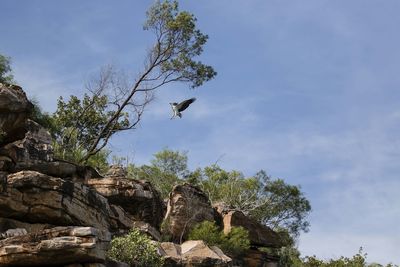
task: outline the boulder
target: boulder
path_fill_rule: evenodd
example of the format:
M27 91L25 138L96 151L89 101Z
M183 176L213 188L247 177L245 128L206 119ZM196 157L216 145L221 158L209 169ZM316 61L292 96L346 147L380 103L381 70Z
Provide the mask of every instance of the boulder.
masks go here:
M192 240L182 243L184 244L179 245L169 242L164 242L160 244L161 250L161 255L165 257L166 262L166 266L185 266L189 267L200 266L220 266L218 267L232 266L232 259L225 255L218 247L214 246L210 247L205 244L203 240Z
M130 179L125 177L113 176L109 177L107 176L103 179L89 179L87 183L89 186L93 188L99 193L108 199L109 203L120 206L136 220L143 221L148 223L157 229L159 229L163 218L163 202L159 194L152 185L148 182Z
M8 143L20 139L22 139L26 131L24 128L25 123L31 112L33 108L32 104L27 98L25 93L22 88L16 85L8 85L0 83L0 127L1 133L0 144Z
M30 120L27 120L23 127L26 131L24 137L20 140L15 141L7 144L0 148L0 155L9 159L18 167L15 168L23 169L29 166L39 162L48 162L53 160L53 150L51 144L52 140L51 139L50 133L41 126L35 122Z
M206 220L210 221L214 221L217 214L215 210L212 207L206 194L197 187L189 184L182 185L176 185L170 194L167 207L167 211L164 220L165 229L162 230L171 236L172 240L177 243L181 243L181 241L186 239L187 235L194 226L199 223Z
M240 226L249 231L249 236L251 245L256 246L269 247L273 247L277 248L282 246L281 241L279 235L270 228L244 215L242 211L231 210L226 213L222 214L223 217L224 233L227 234L231 231L232 227L238 227Z
M105 252L108 246L110 239L110 234L91 227L71 227L56 227L51 229L43 230L39 232L22 235L0 240L0 266L38 266L78 264L83 263L104 263L106 257Z

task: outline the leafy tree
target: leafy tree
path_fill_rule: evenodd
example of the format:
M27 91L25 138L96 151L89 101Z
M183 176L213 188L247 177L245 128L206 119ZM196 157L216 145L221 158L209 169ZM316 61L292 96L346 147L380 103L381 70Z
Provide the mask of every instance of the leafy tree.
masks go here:
M209 196L212 202L223 202L229 205L233 208L240 210L246 214L262 223L271 227L279 232L287 231L292 237L297 237L301 231L307 231L309 224L306 218L311 209L310 203L301 191L299 186L286 184L282 179L272 179L262 170L253 177L245 178L241 172L235 171L225 171L215 164L213 166L204 168L203 174L199 183L202 188Z
M152 32L155 36L155 43L148 51L144 66L132 82L126 76L110 67L102 71L98 78L89 83L88 88L90 93L81 100L74 96L66 103L60 98L56 117L65 124L59 133L59 139L63 156L75 149L80 149L83 153L78 161L84 162L100 151L107 145L110 138L116 133L127 130L135 129L141 119L145 107L152 101L154 91L167 84L177 82L187 83L193 88L201 86L205 82L211 80L216 74L213 68L195 59L203 53L203 47L209 37L196 29L196 19L193 14L179 10L177 1L164 0L155 2L147 12L147 18L143 29Z
M270 226L275 229L286 229L292 236L297 237L301 231L308 232L309 223L306 218L311 210L311 206L301 190L300 186L286 184L283 179L278 179L272 180L263 170L255 176L259 183L261 189L258 193L258 203L253 209L249 211L249 215L255 218L262 223Z
M280 258L279 266L286 267L379 267L377 266L383 267L383 265L376 263L367 263L367 253L363 252L362 248L360 248L359 252L351 257L346 257L342 256L336 259L323 260L318 258L314 255L315 256L307 256L303 258L300 257L300 254L297 249L293 248L284 248L279 252ZM399 267L391 263L386 265L386 267Z
M151 165L159 169L162 173L173 175L177 177L182 179L186 177L189 173L187 165L188 158L187 156L187 152L174 151L167 149L161 151L154 154L154 159L151 160Z
M180 182L179 178L176 175L162 172L160 169L151 165L145 165L137 167L131 164L127 167L128 177L141 180L141 179L149 181L160 193L161 198L166 199L172 190L173 186Z
M100 95L90 96L86 93L81 101L77 96L71 96L68 102L64 102L62 97L59 98L56 112L53 115L53 133L56 140L55 153L59 158L69 160L80 163L86 163L90 159L86 157L92 143L99 139L98 133L107 123L109 118L114 116L115 112L108 110L108 98L104 95ZM113 133L127 126L128 122L127 114L120 114L119 120L114 123L109 133ZM103 148L92 155L93 156L101 151Z
M13 83L14 81L13 75L11 73L12 69L11 68L11 61L10 57L5 56L0 54L0 83Z
M128 263L132 266L145 267L152 266L156 267L163 266L164 259L158 254L157 248L151 241L151 239L134 227L127 236L119 237L114 238L111 242L111 246L107 254L108 257L114 260Z
M169 194L172 190L173 186L183 181L187 178L190 173L187 167L187 160L188 162L187 152L174 151L167 149L162 150L162 151L155 153L150 165L145 165L138 167L133 165L129 165L127 169L129 177L146 180L152 183L155 187L161 194L161 198L167 198Z
M190 172L187 167L187 153L165 149L155 154L150 166L146 165L139 167L132 166L128 169L131 176L135 178L148 180L159 190L164 198L167 197L173 186L178 183L187 182L198 185L203 191L207 193L212 203L223 202L235 209L240 210L246 214L262 223L271 227L281 234L282 240L288 245L294 245L295 239L301 231L307 231L309 224L307 220L307 216L311 209L310 203L301 191L300 186L290 185L286 183L281 179L273 179L266 174L264 170L251 177L245 177L240 171L227 171L215 164L207 167Z

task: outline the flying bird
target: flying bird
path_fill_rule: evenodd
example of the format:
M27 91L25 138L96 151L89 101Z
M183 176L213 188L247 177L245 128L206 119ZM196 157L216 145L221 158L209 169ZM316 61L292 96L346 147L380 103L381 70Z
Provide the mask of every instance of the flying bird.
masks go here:
M182 115L181 112L188 108L190 104L191 104L197 99L195 98L191 98L186 100L185 100L179 103L173 102L175 103L168 103L170 104L173 111L173 116L170 118L172 119L177 116L179 116L181 119Z

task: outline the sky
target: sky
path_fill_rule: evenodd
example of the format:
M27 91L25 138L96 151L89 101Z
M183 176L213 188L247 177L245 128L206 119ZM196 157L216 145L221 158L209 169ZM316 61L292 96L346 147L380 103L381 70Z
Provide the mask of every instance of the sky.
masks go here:
M400 200L398 192L400 187L400 89L400 36L398 28L400 24L400 2L396 0L336 0L292 0L203 0L199 1L181 1L180 8L196 14L198 28L208 35L209 39L199 60L214 67L218 74L215 79L196 89L190 89L187 85L175 84L160 89L145 114L138 129L115 137L110 146L114 154L127 157L135 164L147 164L156 152L166 148L188 152L190 168L203 167L218 161L222 168L239 170L249 176L263 168L271 176L299 186L312 204L310 232L301 234L298 247L303 255L316 255L323 258L355 255L362 245L369 262L392 263L400 264ZM153 1L69 0L1 0L0 33L0 54L11 56L15 78L31 98L37 99L44 110L50 112L55 111L58 96L80 95L84 93L84 83L104 65L113 64L124 69L134 77L143 65L146 52L154 40L154 35L142 30L146 10ZM182 100L194 96L198 100L185 112L182 119L170 120L171 111L168 103Z

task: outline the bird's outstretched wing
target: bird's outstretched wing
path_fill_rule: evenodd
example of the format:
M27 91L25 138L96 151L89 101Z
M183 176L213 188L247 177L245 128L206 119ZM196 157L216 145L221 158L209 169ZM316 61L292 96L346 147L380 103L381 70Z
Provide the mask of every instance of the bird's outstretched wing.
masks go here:
M188 99L181 102L176 106L177 110L180 112L184 111L188 106L196 100L196 98L190 98L192 99Z

